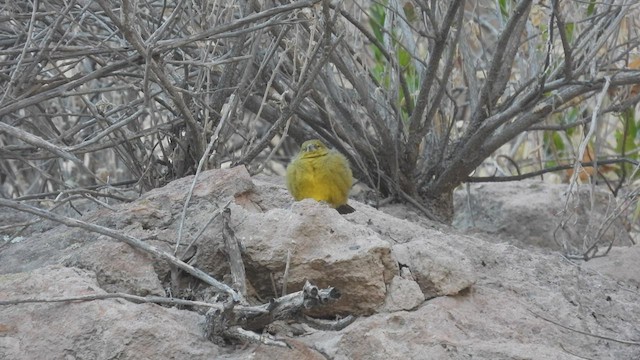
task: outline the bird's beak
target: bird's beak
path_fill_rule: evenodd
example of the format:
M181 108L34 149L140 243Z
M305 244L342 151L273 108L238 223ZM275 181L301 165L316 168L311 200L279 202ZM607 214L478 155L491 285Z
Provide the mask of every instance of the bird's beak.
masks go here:
M318 147L314 144L309 144L305 149L306 152L310 152L316 150L317 148Z

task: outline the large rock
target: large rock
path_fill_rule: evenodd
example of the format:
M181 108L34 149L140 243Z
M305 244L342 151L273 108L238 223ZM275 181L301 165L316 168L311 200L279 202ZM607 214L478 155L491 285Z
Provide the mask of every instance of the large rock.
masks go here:
M415 310L379 314L359 319L349 327L335 333L315 332L303 336L302 340L331 359L470 359L539 359L543 360L584 358L597 359L640 359L640 305L637 301L637 288L582 268L560 256L532 252L504 244L493 244L476 237L466 237L467 243L460 243L460 237L444 234L442 238L443 243L451 243L474 263L477 280L473 287L462 295L437 297L425 302Z
M591 207L590 187L583 185L577 191L566 184L553 184L537 181L521 181L523 182L471 184L468 191L466 186L455 193L455 214L453 226L468 232L477 231L494 235L486 239L500 241L511 241L517 246L532 246L564 251L569 254L581 255L592 245L596 243L605 248L612 240L616 246L632 244L628 231L621 220L613 216L618 202L610 193L599 188L594 193L594 208Z
M413 219L412 210L399 211L399 206L393 206L394 216L390 216L383 212L358 203L353 203L358 211L349 215L349 221L376 232L380 237L392 245L392 255L402 271L403 278L416 281L427 300L436 296L454 295L468 288L475 282L474 265L469 261L470 257L458 250L466 245L467 239L444 232L438 228L446 229L446 227L422 220L418 222L414 222L397 218L398 214L404 214Z
M475 281L475 277L471 263L466 255L449 244L439 244L427 238L420 238L407 243L394 245L393 252L400 266L407 267L420 287L425 297L429 299L437 296L454 295L469 288Z
M7 359L158 359L213 359L221 353L219 348L205 339L200 325L204 319L195 312L185 311L148 304L135 304L119 299L108 299L82 302L36 303L5 306L0 306L0 358ZM29 298L52 299L105 293L99 286L93 274L79 269L54 266L40 268L30 272L0 275L0 299L24 299Z
M594 271L620 281L626 284L640 288L640 245L629 247L613 247L606 256L592 259L586 262L582 266L583 268Z
M325 359L319 352L294 339L285 339L291 348L251 345L236 349L232 346L220 347L205 339L203 330L204 316L192 311L179 310L150 304L136 304L120 299L105 299L81 302L32 303L0 306L0 358L16 360L50 359L217 359L240 360L250 358L263 359L320 360ZM0 275L0 300L33 298L53 300L68 297L106 294L99 286L93 273L81 269L50 266L29 272Z
M246 211L237 207L232 208L232 226L244 249L244 258L249 280L261 297L273 297L272 277L280 292L288 255L290 255L290 267L287 285L288 292L299 291L306 279L321 287L333 286L339 289L343 295L339 301L321 312L326 315L339 313L348 314L370 314L383 303L386 295L386 286L398 272L396 261L392 258L390 244L382 239L372 230L351 223L334 209L309 199L293 204L291 209L275 209L262 213Z
M96 241L87 244L71 254L61 262L66 266L90 270L95 273L100 287L108 292L115 293L121 292L141 296L154 295L165 296L163 287L154 270L152 257L124 243L119 243L105 237L101 237Z
M392 280L387 289L387 294L384 305L380 310L382 312L391 312L403 310L412 310L416 308L425 301L425 297L417 282L411 279L400 276L395 276Z

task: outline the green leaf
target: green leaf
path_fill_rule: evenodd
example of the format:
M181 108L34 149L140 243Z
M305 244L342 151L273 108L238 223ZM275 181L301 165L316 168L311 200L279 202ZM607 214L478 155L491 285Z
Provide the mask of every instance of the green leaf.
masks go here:
M565 32L566 32L569 43L571 43L573 39L574 31L575 27L575 23L571 22L565 24Z
M508 5L509 0L499 0L499 4L500 10L501 13L504 18L508 18L509 16L509 3Z
M411 64L411 55L403 48L399 48L398 51L398 62L402 68L408 68Z
M369 10L369 24L377 40L381 42L383 41L383 28L386 16L385 7L383 4L373 4Z
M595 13L597 1L595 0L590 0L590 2L587 8L587 15L590 16L594 14Z
M640 130L639 132L640 119L636 119L635 107L629 107L620 114L619 117L623 124L623 129L617 129L614 135L616 141L615 146L616 152L621 155L624 151L625 157L626 157L638 160L640 157L638 149L640 146ZM628 174L634 171L633 170L634 166L627 164L623 164Z
M575 122L578 121L580 114L581 110L577 107L573 107L567 111L565 116L563 117L561 122L563 125L567 125ZM566 132L569 137L574 134L577 129L576 127L570 127L568 128L567 128Z
M565 144L564 139L559 133L554 131L553 133L552 131L552 137L553 145L557 151L563 151L567 148Z
M620 117L626 130L626 139L624 138L625 134L625 130L620 130L616 131L616 150L619 154L623 151L627 153L631 152L637 148L638 146L636 142L638 134L638 125L635 118L635 110L632 106L621 113Z

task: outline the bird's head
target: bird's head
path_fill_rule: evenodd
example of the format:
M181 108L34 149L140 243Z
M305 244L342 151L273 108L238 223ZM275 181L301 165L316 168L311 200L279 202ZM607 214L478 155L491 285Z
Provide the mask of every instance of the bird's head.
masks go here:
M302 157L308 158L309 157L314 157L326 155L329 151L322 141L316 139L306 141L302 144L301 149Z

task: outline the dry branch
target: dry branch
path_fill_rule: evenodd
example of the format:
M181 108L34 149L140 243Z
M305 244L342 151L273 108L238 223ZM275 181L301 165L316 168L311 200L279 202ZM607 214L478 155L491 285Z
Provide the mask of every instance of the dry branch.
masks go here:
M222 213L222 235L225 245L224 249L230 266L231 274L233 281L232 287L245 297L247 288L246 283L246 277L244 264L241 256L241 252L239 240L235 237L235 233L230 225L231 212L230 208L226 208Z
M230 307L220 310L214 309L210 309L207 313L206 327L208 336L210 338L223 335L224 331L235 325L241 325L244 330L258 330L262 329L267 325L277 320L290 319L297 319L301 317L303 310L325 305L340 298L341 294L337 289L331 287L324 289L320 289L307 281L301 291L285 295L279 298L273 299L267 304L251 307Z
M302 290L276 299L272 299L268 304L254 306L236 305L231 306L227 303L212 303L154 296L143 297L124 293L97 294L57 298L36 298L0 299L0 306L37 303L48 303L90 301L119 298L136 303L151 303L172 306L176 305L207 308L205 331L209 338L220 336L254 342L260 342L263 337L250 330L261 329L275 320L291 319L304 321L315 327L331 330L339 330L351 324L356 318L351 315L337 321L318 320L302 315L302 310L325 305L341 296L339 291L333 288L319 289L307 281ZM282 345L279 341L271 340L263 343L270 345Z
M605 336L591 333L579 330L562 324L556 321L549 318L536 313L531 310L527 310L530 312L536 317L567 330L587 336L615 342L623 344L630 345L640 346L640 342L636 341L632 341L620 339L613 337Z
M134 178L143 192L177 178L196 173L202 159L217 168L224 164L246 164L251 172L276 169L290 157L296 144L313 137L321 137L349 157L357 178L379 192L378 196L405 200L446 221L452 212L451 192L475 170L485 170L484 159L506 152L525 172L538 170L548 158L548 140L543 140L537 168L525 167L515 155L542 133L526 134L533 129L562 132L569 127L588 132L583 121L559 124L573 112L593 113L598 94L608 97L597 115L617 130L614 112L630 110L639 103L640 70L634 65L640 44L637 24L640 12L634 0L613 0L611 4L555 1L548 7L534 5L531 0L507 1L502 8L489 0L476 7L464 1L342 2L308 0L282 4L262 1L200 2L124 1L104 0L89 4L47 2L33 3L19 2L0 15L6 20L0 31L0 92L0 158L0 172L8 174L4 191L12 198L69 189L69 178L79 187L99 184L98 170L117 182ZM203 157L207 141L217 132L211 157ZM623 157L636 158L627 149Z

